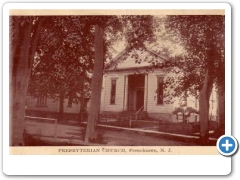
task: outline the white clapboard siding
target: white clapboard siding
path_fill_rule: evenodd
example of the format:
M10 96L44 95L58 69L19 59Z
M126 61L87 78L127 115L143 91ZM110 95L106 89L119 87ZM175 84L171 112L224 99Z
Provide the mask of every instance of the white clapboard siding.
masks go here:
M123 110L123 106L124 88L124 75L120 75L112 74L104 77L104 84L103 88L104 94L102 100L103 101L101 110L104 111L109 111L118 112ZM112 79L116 79L116 95L115 104L110 104L111 86L111 81Z
M164 74L163 72L159 70L160 71L154 71L153 73L149 73L148 76L148 94L147 111L149 113L172 113L173 109L173 105L172 104L168 104L158 105L157 102L157 95L156 91L157 87L157 77L159 76L163 76L164 78Z

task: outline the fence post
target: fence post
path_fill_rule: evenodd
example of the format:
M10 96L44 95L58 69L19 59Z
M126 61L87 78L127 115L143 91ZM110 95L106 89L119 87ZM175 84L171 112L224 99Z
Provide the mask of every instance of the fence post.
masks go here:
M131 128L131 116L129 116L129 128Z

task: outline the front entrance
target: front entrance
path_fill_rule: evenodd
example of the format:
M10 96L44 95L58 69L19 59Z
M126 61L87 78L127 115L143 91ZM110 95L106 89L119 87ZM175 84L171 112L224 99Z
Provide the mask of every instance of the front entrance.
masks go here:
M144 88L139 88L136 93L136 110L138 110L144 106Z
M128 110L132 111L136 111L140 109L144 104L144 91L145 75L143 74L139 74L137 75L129 75L128 78Z

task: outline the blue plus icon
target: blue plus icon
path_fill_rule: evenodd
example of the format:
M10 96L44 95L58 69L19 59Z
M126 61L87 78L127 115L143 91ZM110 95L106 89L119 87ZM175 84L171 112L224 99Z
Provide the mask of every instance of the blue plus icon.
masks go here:
M229 156L235 153L237 149L238 145L237 141L234 137L230 136L228 136L224 135L219 138L217 142L217 146L218 150L222 155Z

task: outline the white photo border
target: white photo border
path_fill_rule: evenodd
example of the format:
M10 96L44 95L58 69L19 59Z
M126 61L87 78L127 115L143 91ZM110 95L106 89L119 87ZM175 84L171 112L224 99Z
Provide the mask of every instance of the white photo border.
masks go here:
M225 33L226 60L228 61L225 65L226 76L225 85L226 90L225 97L226 108L225 113L226 120L225 135L231 135L231 49L231 8L229 4L225 3L126 3L52 3L27 3L9 3L4 5L3 10L3 59L6 59L3 62L3 112L3 137L3 172L8 175L228 175L231 171L231 158L220 155L170 155L166 156L156 155L84 155L75 156L77 155L9 155L9 121L7 121L9 118L9 61L7 61L9 58L9 10L13 9L96 9L172 9L225 9L226 30Z

